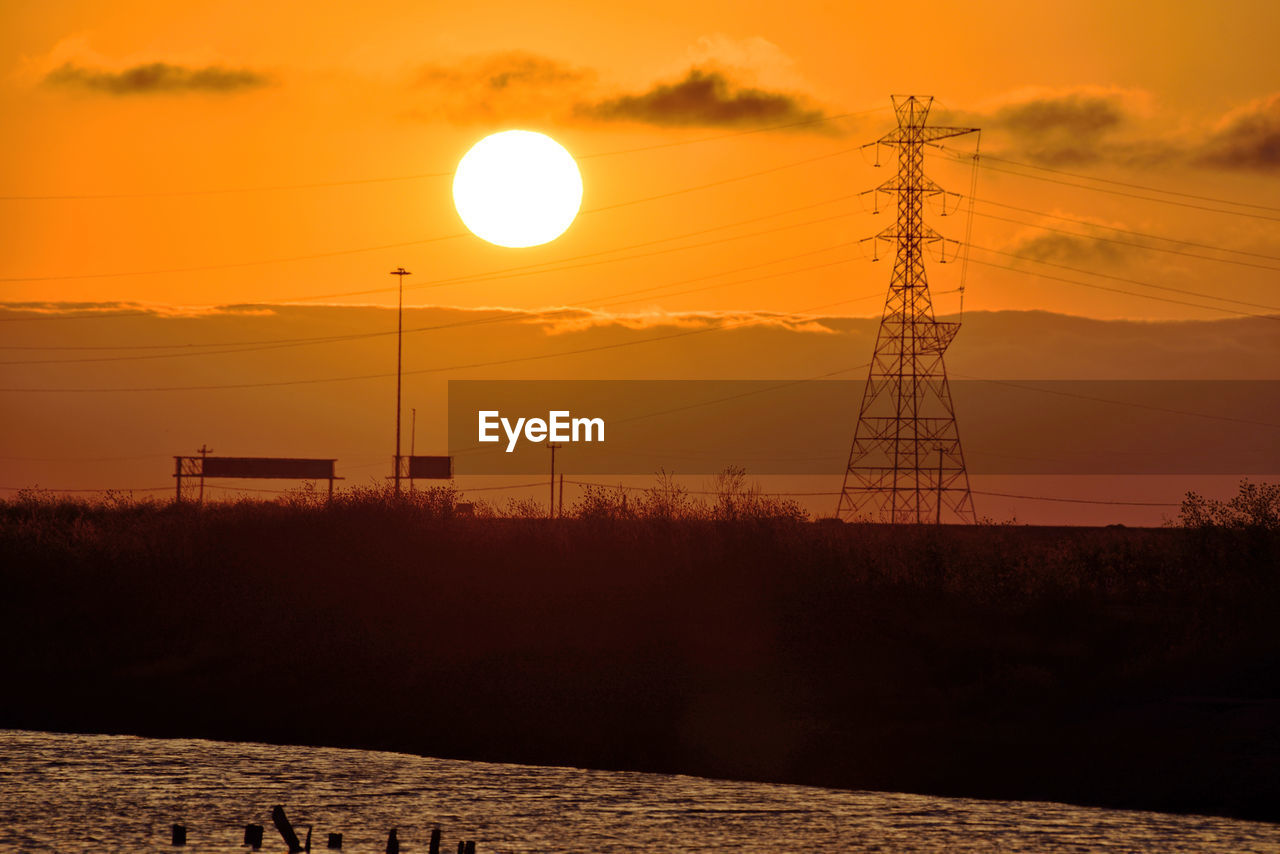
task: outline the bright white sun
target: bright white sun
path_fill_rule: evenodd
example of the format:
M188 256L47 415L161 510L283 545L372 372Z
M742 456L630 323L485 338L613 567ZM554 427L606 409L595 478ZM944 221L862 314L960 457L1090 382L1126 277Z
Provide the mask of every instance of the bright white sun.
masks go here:
M483 240L506 247L527 247L547 243L562 234L574 220L580 208L583 190L582 179L576 163L567 150L550 137L536 132L513 130L490 135L473 146L461 160L454 176L453 193L456 209L466 227Z

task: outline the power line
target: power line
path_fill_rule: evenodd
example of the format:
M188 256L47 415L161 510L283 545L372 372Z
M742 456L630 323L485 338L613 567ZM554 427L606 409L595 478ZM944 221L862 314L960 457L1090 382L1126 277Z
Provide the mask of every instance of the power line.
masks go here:
M1150 283L1144 281L1092 271L1055 262L1047 261L1028 256L973 244L972 247L983 251L1044 265L1145 287L1205 298L1257 308L1272 310L1280 312L1280 306L1255 303L1212 294ZM1149 296L1141 293L1125 291L1135 296ZM1273 315L1247 315L1268 318ZM1214 308L1211 306L1202 306L1206 308Z
M383 379L396 375L392 373L248 383L182 386L75 388L42 388L36 387L0 389L4 393L100 393L198 391L276 387ZM745 321L685 331L669 335L543 354L442 367L411 370L403 373L416 375L503 365L597 352L688 337L694 335L737 328L755 323L754 319ZM797 315L854 302L859 299L849 299L799 310L790 314Z
M0 460L6 461L29 462L65 462L84 463L132 461L148 459L172 458L172 455L162 454L150 454L135 456L115 457L75 458L55 457L57 458L38 457L0 456Z
M1259 258L1269 260L1280 261L1280 256L1235 249L1132 230L1052 213L1016 206L980 197L977 201L990 205L1034 215L1047 217L1105 230L1184 245ZM1083 237L1091 237L1091 235L1079 235Z
M870 362L795 380L782 381L778 384L759 389L755 389L663 410L652 411L617 420L611 423L620 424L703 407L787 388L804 383L818 381L849 372L869 368ZM474 444L469 446L452 450L454 456L488 451L492 449L479 444ZM660 452L669 456L680 456L667 452ZM775 461L783 458L771 457L766 459Z
M753 223L848 200L858 194L848 194L735 222L656 239L573 256L566 256L555 260L494 269L485 272L425 281L407 288L417 289L508 278L512 275L531 275L546 272L553 272L590 265L561 266L564 262L580 260L687 238ZM649 253L640 253L599 262L625 261L683 249L700 248L720 242L747 238L825 222L855 214L849 213L803 222L713 241ZM380 288L319 294L288 299L262 300L255 304L288 304L340 297L357 296L388 292L395 288ZM21 321L43 319L63 319L64 315L41 315L36 317L0 318L0 321ZM103 318L142 316L147 312L103 314ZM172 345L176 346L232 346L228 344ZM96 315L69 315L70 319L100 316ZM29 349L1 344L0 349ZM87 347L83 349L111 349L102 347ZM150 347L160 348L166 345L146 345Z
M464 237L471 232L458 232L450 234L415 240L364 247L257 260L138 271L23 277L0 277L0 282L10 283L25 282L82 280L184 273L231 269L327 258L422 245Z
M608 205L592 209L591 213L610 210L639 202L646 202L670 197L688 192L694 189L706 189L778 172L787 169L829 159L860 150L861 146L856 146L816 156L743 175L705 183L693 188L684 188L654 195L639 200Z
M1087 504L1096 505L1110 505L1156 507L1178 507L1180 503L1164 502L1146 502L1122 500L1100 499L1089 499L1018 494L974 490L975 494L987 496L1054 502Z
M469 230L417 240L279 258L139 271L24 277L0 277L0 283L79 280L182 273L241 268L341 256L438 242L470 236ZM648 202L729 184L840 156L856 150L856 148L848 148L825 154L786 163L765 169L723 179L685 187L670 191L586 210L582 214L591 214Z
M1280 272L1280 267L1271 266L1237 259L1221 258L1164 247L1153 246L1096 235L1081 234L1041 224L1030 223L989 213L974 212L977 216L1025 226L1074 237L1157 252L1265 270L1272 272Z
M1236 317L1250 317L1269 320L1280 320L1278 316L1258 314L1151 294L1146 294L1094 283L1090 283L1037 271L973 259L974 263L993 268L1005 270L1016 273L1084 287L1148 299L1220 312Z
M1170 199L1166 199L1102 187L1091 186L1084 184L1002 168L983 161L983 168L1029 179L1125 197L1217 213L1264 220L1276 222L1280 222L1280 217L1271 216L1243 211L1234 211ZM970 159L968 155L963 155L950 149L934 145L954 160L958 161ZM1220 200L1215 200L1230 204L1244 204ZM992 159L988 154L985 159Z
M1129 401L1111 399L1037 386L1029 386L1010 381L974 377L956 373L956 376L970 381L997 385L1045 394L1108 404L1196 418L1280 429L1280 424L1255 420L1165 407Z
M602 258L570 264L561 263L579 258L590 258L628 249L660 243L718 230L731 226L714 227L674 237L660 239L581 255L540 264L522 265L482 274L472 274L444 279L430 280L410 286L409 290L441 287L455 284L516 278L577 269L651 257L747 239L788 230L826 223L855 216L858 212L847 212L777 227L690 244L659 249L611 258ZM376 288L273 301L269 304L286 305L339 297L360 296L384 292L387 288Z
M41 487L37 485L25 487L0 486L0 490L18 492L30 490L34 492L79 493L145 492L168 491L174 489L172 485L160 487L147 487L143 488L135 487L85 488L61 488Z
M33 195L0 195L0 201L102 200L117 199L181 197L295 190L410 181L451 176L454 172L416 173L409 175L246 187L194 189L140 192L89 194ZM790 129L830 122L881 111L888 108L882 108L832 115L783 124L737 131L699 138L575 156L576 160L593 159L702 143L749 135Z
M1126 182L1078 173L987 154L984 159L998 161L1026 168L1064 175L1071 177L1135 189L1139 189L1201 201L1206 201L1270 211L1280 212L1280 207L1243 202L1217 197L1193 194L1165 189L1148 185ZM939 144L937 147L950 153L963 155L964 153Z
M972 490L973 494L1055 502L1109 505L1162 507L1175 507L1180 505L1176 503L1162 502L1147 502L1107 499L1091 499L1030 495L976 490ZM747 495L758 497L830 497L840 495L840 491L750 491ZM621 484L613 484L594 481L566 480L566 483L582 486L590 486L628 491L650 492L658 488ZM722 491L712 490L692 490L680 487L680 493L691 495L722 495Z
M168 198L298 190L408 181L451 176L452 172L420 173L401 176L367 178L305 183L226 188L191 189L162 191L88 194L34 195L0 195L0 201L48 201L136 199L143 198Z
M1171 502L1146 502L1104 499L1089 499L1004 493L1000 492L973 490L974 494L989 496L1043 501L1087 504L1153 507L1176 507L1181 505ZM172 490L173 486L143 487L70 488L0 486L1 491L18 492L30 490L37 492L85 494L89 493L166 492ZM804 491L800 492L752 492L751 495L762 497L830 497L838 495L839 491ZM528 483L479 487L458 487L458 491L462 493L541 487L545 485L542 481ZM649 491L655 488L588 481L566 480L571 485L590 486L631 491ZM231 491L279 494L291 494L291 490L277 490L243 487L206 482L207 487ZM693 495L718 495L722 493L712 490L690 490L681 488L681 493Z
M0 361L0 365L12 366L99 363L223 355L363 340L394 335L392 331L375 332L296 339L277 339L260 341L250 345L227 345L227 349L215 350L208 349L170 353L152 353L124 356L100 356L65 359L40 359ZM671 283L632 290L595 298L612 301L596 302L601 308L637 301L633 298L617 299L612 297L627 297L690 282L717 277L847 247L850 243L841 243L808 252L721 272L686 279ZM527 320L532 318L547 319L560 315L592 311L586 308L566 307L552 310L488 317L406 329L405 334ZM843 259L749 278L723 282L664 294L660 296L674 296L714 288L740 285L851 263L855 259Z
M675 147L773 131L792 129L880 112L891 109L885 106L870 109L805 120L762 128L757 128L710 136L691 140L678 141L579 156L575 159L587 159Z

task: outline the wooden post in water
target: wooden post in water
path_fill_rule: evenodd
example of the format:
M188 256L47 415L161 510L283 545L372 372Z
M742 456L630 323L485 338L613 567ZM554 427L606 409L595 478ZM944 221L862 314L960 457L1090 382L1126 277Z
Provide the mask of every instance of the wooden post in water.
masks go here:
M465 845L464 854L475 854L476 849L476 845L475 841L467 841Z
M441 836L441 831L439 827L435 827L432 831L430 841L429 854L440 854Z
M334 850L341 850L343 842L343 833L329 833L327 840L327 848Z
M185 846L187 837L187 831L185 826L178 824L173 824L171 830L171 841L173 846Z
M457 854L465 854L465 841L459 840L457 848Z
M272 808L272 816L273 822L287 845L291 854L298 854L304 850L298 837L287 817L282 806L278 805Z
M399 854L400 847L396 828L391 829L387 840L386 849L386 854Z
M246 825L244 831L243 845L249 846L255 851L260 849L262 844L264 827L260 824L251 824Z

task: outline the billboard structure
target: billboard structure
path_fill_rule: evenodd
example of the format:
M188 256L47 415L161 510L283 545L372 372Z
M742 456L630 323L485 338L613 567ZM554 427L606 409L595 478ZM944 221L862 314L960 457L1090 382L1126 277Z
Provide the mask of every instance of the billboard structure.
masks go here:
M453 475L453 460L451 456L409 456L404 458L407 462L407 476L410 480L417 479L451 479Z
M439 480L448 480L453 478L453 457L448 455L432 456L402 455L397 458L393 458L393 478L398 477L399 480L408 480L412 490L414 480L418 479Z
M333 484L338 478L335 473L335 459L285 458L263 457L213 457L203 453L199 456L175 456L176 500L182 501L183 479L198 479L200 486L200 497L202 501L204 479L209 477L226 478L328 480L328 498L332 498Z

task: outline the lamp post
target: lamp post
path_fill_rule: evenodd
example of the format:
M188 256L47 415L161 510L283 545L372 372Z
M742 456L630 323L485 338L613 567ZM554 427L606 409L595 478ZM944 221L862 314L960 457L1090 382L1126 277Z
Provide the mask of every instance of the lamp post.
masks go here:
M402 321L403 307L403 277L412 274L401 266L389 273L398 277L397 347L395 450L393 462L394 469L393 474L395 495L399 496L401 489L401 392L402 370L402 339L403 325Z

